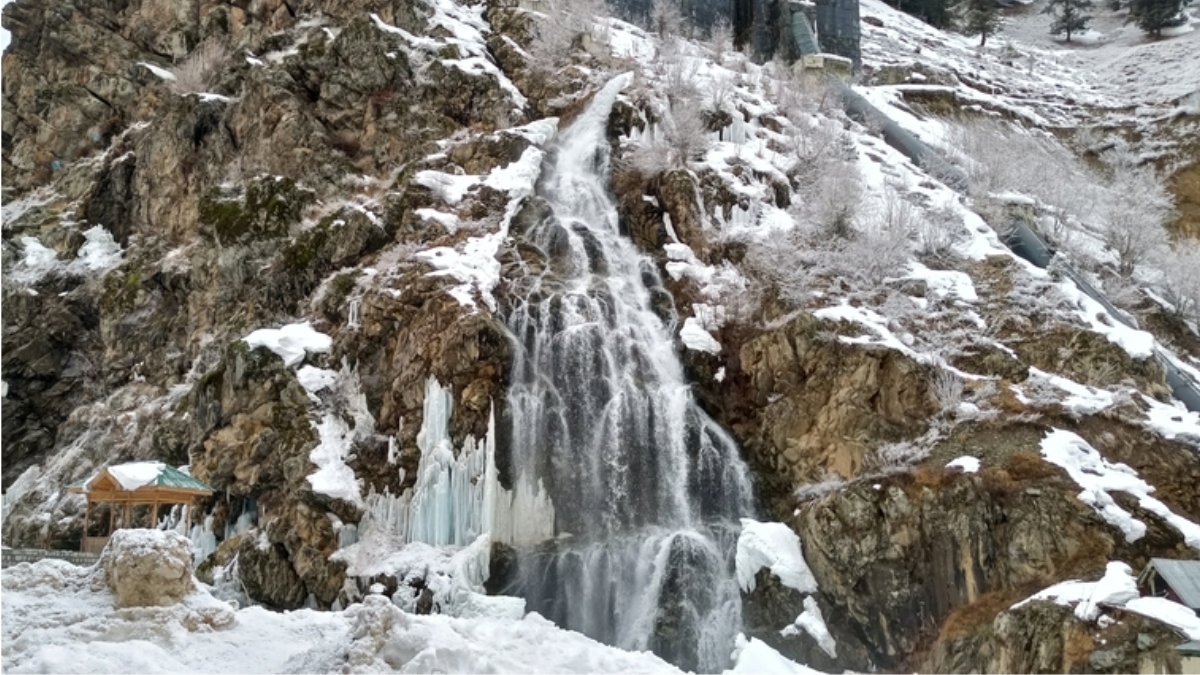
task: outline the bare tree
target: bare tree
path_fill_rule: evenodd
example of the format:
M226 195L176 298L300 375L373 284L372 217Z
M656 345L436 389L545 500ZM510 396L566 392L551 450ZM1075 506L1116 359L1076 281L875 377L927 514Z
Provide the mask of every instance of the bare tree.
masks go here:
M1200 242L1190 239L1178 241L1173 249L1164 257L1159 265L1163 274L1160 284L1161 291L1166 300L1173 304L1176 312L1182 317L1192 320L1200 319Z
M660 39L666 39L670 37L683 37L686 23L679 5L679 0L653 0L650 13L651 29L659 35Z
M169 69L174 78L169 84L172 90L179 94L198 93L206 92L224 67L228 58L225 46L218 41L207 41L200 45L182 61Z
M711 26L710 33L709 44L713 52L714 61L718 64L722 63L725 55L731 51L733 47L733 32L732 27L728 19L722 18Z
M693 102L685 99L671 106L671 110L663 121L663 137L669 152L669 164L678 167L686 166L688 162L698 159L708 150L712 143L711 134L707 129L700 107Z
M1101 236L1104 243L1117 257L1119 274L1130 277L1137 267L1151 257L1166 250L1168 239L1164 224L1173 212L1174 202L1165 184L1152 167L1135 166L1128 158L1117 157L1112 167L1113 173L1101 220Z

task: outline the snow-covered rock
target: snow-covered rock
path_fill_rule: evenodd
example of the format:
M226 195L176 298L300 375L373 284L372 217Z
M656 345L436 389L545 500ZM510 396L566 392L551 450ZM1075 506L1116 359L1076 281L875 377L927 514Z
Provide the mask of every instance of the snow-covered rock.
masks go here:
M143 529L121 529L113 533L98 563L103 570L116 607L165 606L176 604L196 590L192 572L192 546L189 539L175 532Z

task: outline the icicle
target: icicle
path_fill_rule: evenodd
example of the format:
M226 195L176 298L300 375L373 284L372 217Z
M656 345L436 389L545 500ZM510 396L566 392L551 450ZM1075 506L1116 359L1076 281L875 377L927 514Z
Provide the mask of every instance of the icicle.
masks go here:
M212 529L213 519L213 515L208 515L205 519L203 524L194 526L191 531L190 536L194 550L194 566L198 567L204 560L216 550L217 546L216 536Z
M370 492L365 500L366 510L360 529L381 528L402 537L405 542L422 542L432 545L466 546L482 535L490 533L495 541L534 543L553 536L554 508L540 482L536 487L520 482L512 492L499 485L495 459L495 428L494 411L490 414L488 432L482 443L468 437L456 459L448 434L448 425L453 409L452 396L433 377L427 381L423 424L416 440L421 453L415 486L400 496Z
M359 313L360 313L361 298L352 298L349 302L348 320L347 327L352 330L358 330L361 326Z

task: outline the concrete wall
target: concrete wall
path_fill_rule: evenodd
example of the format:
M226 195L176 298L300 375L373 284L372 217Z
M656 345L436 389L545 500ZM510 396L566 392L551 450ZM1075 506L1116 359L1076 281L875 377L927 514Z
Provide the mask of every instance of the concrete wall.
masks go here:
M0 554L0 567L6 568L16 564L28 562L35 562L43 559L50 558L65 560L79 566L89 566L95 563L99 558L99 554L74 551L27 549L4 549Z

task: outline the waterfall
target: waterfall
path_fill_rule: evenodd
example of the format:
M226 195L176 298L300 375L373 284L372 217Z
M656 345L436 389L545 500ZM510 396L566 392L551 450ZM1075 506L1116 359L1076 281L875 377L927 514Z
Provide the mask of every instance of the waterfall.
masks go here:
M554 539L517 549L515 563L504 580L503 592L523 596L530 607L564 627L626 649L651 650L686 669L718 671L727 664L740 624L740 597L732 566L739 516L753 514L754 504L746 468L732 439L696 405L674 347L669 302L655 265L619 233L617 211L608 191L607 120L617 97L632 78L625 74L611 81L557 141L538 193L552 206L553 215L521 235L549 257L546 271L517 281L507 322L516 344L508 401L511 418L511 469L513 484L544 486L554 506Z

